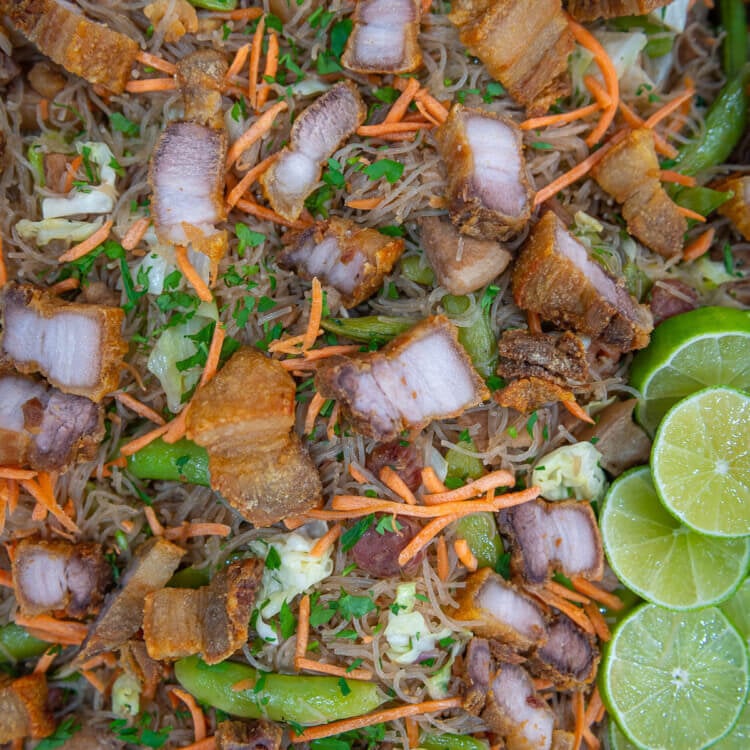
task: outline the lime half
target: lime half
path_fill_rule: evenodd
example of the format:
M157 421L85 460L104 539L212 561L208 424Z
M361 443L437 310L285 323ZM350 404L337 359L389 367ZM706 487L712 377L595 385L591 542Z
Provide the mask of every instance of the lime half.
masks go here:
M748 685L748 659L745 641L718 608L712 607L696 611L674 612L652 604L645 604L633 611L614 631L601 672L602 694L610 712L627 738L638 747L654 750L702 750L722 738L732 728L745 704Z
M700 391L682 400L669 411L661 422L652 448L651 461L654 485L660 498L669 511L685 524L702 533L719 536L738 536L750 534L750 396L730 388L716 387Z
M720 307L705 307L670 318L658 326L653 332L649 346L634 357L629 382L642 393L642 399L636 411L637 420L653 435L661 419L671 406L684 397L707 386L725 385L741 389L750 389L750 312Z
M606 497L600 516L600 525L604 547L610 564L620 580L644 599L671 609L686 609L712 605L728 597L741 585L750 561L750 538L730 539L710 537L694 532L674 518L661 504L652 483L650 469L645 466L630 470L613 483Z
M639 750L639 748L628 740L614 721L610 720L609 725L609 741L611 750Z

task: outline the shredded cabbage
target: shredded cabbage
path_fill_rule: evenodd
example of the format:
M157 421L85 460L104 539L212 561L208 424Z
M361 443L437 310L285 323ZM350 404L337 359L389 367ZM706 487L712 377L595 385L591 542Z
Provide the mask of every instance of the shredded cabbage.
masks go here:
M559 448L541 457L532 474L532 483L542 489L542 496L548 500L564 500L572 497L580 499L597 500L602 497L606 488L606 476L599 464L601 455L591 442L580 442Z

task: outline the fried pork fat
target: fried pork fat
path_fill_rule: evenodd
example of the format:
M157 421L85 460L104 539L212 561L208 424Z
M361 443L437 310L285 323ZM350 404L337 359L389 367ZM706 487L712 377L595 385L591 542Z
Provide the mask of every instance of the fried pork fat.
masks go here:
M446 121L436 132L436 140L447 169L447 188L448 208L451 219L461 232L475 237L507 239L518 233L530 219L534 193L523 153L523 145L520 128L510 119L491 113L454 104Z
M499 358L497 372L505 379L532 377L542 378L561 385L580 384L588 381L590 375L583 341L573 333L567 331L561 334L547 333L536 334L526 330L517 329L503 331L498 343Z
M380 351L349 358L342 358L322 366L315 375L316 388L323 397L339 399L343 413L356 431L381 441L396 439L404 429L420 430L433 420L454 417L490 396L484 382L474 369L470 359L457 340L457 330L444 316L433 316L421 322L409 331L395 338Z
M3 332L0 344L0 358L23 374L41 373L56 387L65 393L75 394L99 402L106 395L116 389L127 345L120 332L124 316L122 308L102 305L68 303L45 291L34 287L12 283L6 287L0 307L3 320Z
M341 60L343 67L351 71L361 73L406 73L416 70L421 64L422 56L418 41L421 7L420 0L358 0L352 19L354 24Z
M223 495L229 504L246 519L258 526L266 526L309 509L321 496L321 483L316 469L294 430L295 382L279 363L254 350L242 349L235 353L218 374L195 395L187 419L187 436L207 449L212 488Z
M602 18L610 18L624 16L641 16L646 15L656 9L667 5L672 0L567 0L567 10L577 20L586 22Z
M729 218L744 239L750 242L750 175L733 174L712 187L718 190L733 192L733 197L718 209L720 214Z
M33 673L14 680L4 674L0 679L0 744L27 737L37 739L49 736L55 730L55 722L47 706L47 697L48 693L46 677L44 673Z

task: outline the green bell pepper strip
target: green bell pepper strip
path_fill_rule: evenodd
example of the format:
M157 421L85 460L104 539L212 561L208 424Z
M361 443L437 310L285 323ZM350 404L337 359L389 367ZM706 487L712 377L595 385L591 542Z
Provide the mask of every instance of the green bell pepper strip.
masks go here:
M384 343L413 327L417 321L404 318L384 316L364 316L356 318L326 318L321 321L321 326L324 330L364 343Z
M346 679L345 687L339 678L326 676L288 675L261 672L249 666L227 661L208 666L195 655L175 662L175 674L180 684L200 702L241 718L262 718L302 725L321 724L361 715L372 711L388 699L375 683ZM231 686L243 680L253 680L256 687L234 692Z
M458 326L458 339L470 357L475 368L484 378L494 375L497 362L497 343L490 324L488 311L482 310L479 304L472 305L471 299L466 296L445 295L442 299L442 304L448 317L454 320L464 322L465 316L471 316L468 321L470 325Z
M230 11L236 9L238 4L238 0L188 0L195 7L213 11Z
M204 486L210 486L210 476L208 466L208 454L204 448L185 438L171 444L165 443L160 437L127 458L127 469L139 479L183 481Z
M0 628L0 665L39 656L44 653L51 644L36 638L23 628L12 622Z
M476 739L470 736L444 733L440 735L425 734L420 737L419 742L419 746L428 750L489 750L489 743L485 741Z

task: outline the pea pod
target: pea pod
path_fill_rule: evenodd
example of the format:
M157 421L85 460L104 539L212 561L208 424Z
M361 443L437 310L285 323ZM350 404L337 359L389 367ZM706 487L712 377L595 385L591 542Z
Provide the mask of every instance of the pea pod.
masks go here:
M0 628L0 664L23 660L41 655L51 644L38 639L31 635L23 628L12 622Z
M467 296L446 295L441 301L446 313L458 326L458 337L461 344L466 350L478 372L485 378L494 375L497 362L497 343L490 324L489 313Z
M747 36L745 3L741 0L721 0L719 6L722 23L726 32L723 44L722 52L724 73L730 77L738 74L747 60L748 52L748 41Z
M328 318L321 320L321 327L325 330L364 343L374 343L382 344L413 327L417 321L404 318L384 316L365 316L356 318L344 318L338 319Z
M197 568L190 566L179 571L174 574L167 584L168 587L197 589L209 584L210 580L210 573L208 568Z
M490 567L494 570L500 556L504 551L504 547L496 525L494 514L487 512L482 512L464 516L455 523L456 535L465 539L471 551L476 558L479 567Z
M430 285L434 283L435 278L433 269L426 263L421 255L411 255L402 259L401 264L401 271L405 277L414 282L423 285Z
M676 198L676 202L681 206L701 214L703 216L707 216L730 199L734 193L714 190L703 186L685 187L680 191Z
M438 735L426 734L421 735L419 745L426 750L489 750L489 743L485 741L474 738L468 735L461 735L446 733Z
M188 0L193 6L204 9L214 11L230 11L236 9L238 4L238 0Z
M484 466L478 458L468 455L456 449L451 449L446 453L447 471L447 476L453 479L469 480L479 478L485 473ZM473 448L473 444L468 446Z
M183 481L204 486L210 486L210 476L208 468L208 454L204 448L184 438L172 444L165 443L162 439L155 440L128 458L127 468L135 476L142 479Z
M346 686L337 677L262 673L249 666L226 661L215 665L207 665L195 655L175 662L175 674L180 684L200 702L241 718L263 718L303 725L321 724L364 714L374 710L387 699L375 683L346 679ZM253 681L256 687L235 692L231 686L246 680Z

